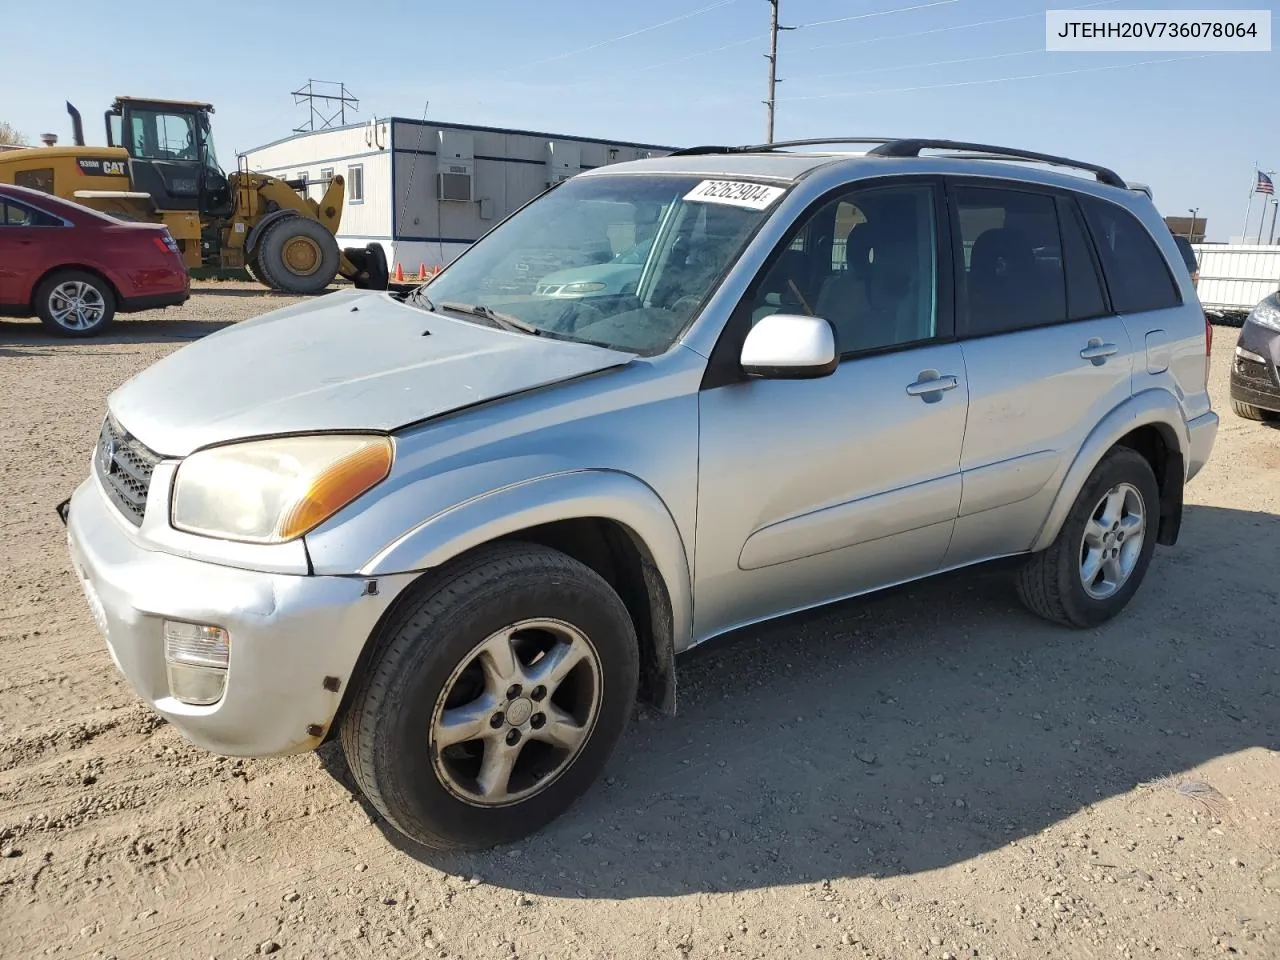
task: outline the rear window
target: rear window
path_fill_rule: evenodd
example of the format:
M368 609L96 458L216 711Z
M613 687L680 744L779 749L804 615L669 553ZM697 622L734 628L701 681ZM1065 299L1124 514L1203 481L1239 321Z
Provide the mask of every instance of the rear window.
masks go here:
M1137 218L1119 206L1093 197L1081 196L1079 199L1101 260L1104 274L1111 296L1113 308L1119 313L1137 313L1174 307L1182 302L1165 259L1151 236Z

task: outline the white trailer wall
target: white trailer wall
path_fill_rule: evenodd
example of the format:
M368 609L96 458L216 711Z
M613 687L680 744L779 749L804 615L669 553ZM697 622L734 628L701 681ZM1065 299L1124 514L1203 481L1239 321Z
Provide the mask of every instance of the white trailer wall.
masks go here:
M1205 309L1237 312L1250 310L1259 302L1280 289L1280 246L1230 244L1197 244L1192 246L1199 258L1200 276L1197 292Z
M393 268L398 261L408 274L417 270L420 264L430 267L447 264L501 220L546 189L553 176L571 176L583 170L669 152L671 148L626 142L601 141L561 135L394 119L393 124L395 163L394 255L388 259ZM459 163L472 169L471 200L440 200L437 176L460 153Z
M348 195L337 235L341 246L362 246L373 241L383 246L393 276L397 262L412 277L421 265L431 268L447 264L501 220L546 189L549 183L599 166L666 154L673 148L504 129L391 118L367 123L295 135L246 152L250 169L293 180L303 174L313 183L307 193L316 200L324 193L320 181L326 169L346 177ZM467 171L467 186L461 199L441 199L439 173L451 173L453 190L461 185L452 169ZM353 166L362 169L362 196L352 200Z

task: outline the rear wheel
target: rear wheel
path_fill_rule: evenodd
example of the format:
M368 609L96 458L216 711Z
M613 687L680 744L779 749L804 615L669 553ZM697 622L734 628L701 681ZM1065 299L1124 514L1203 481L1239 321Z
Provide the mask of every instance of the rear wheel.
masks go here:
M419 595L385 631L374 659L356 690L341 729L342 745L355 779L366 797L398 830L422 844L438 848L481 848L521 838L555 819L591 786L608 760L630 716L638 681L638 650L633 624L620 598L597 573L561 553L533 544L508 543L481 549L424 584Z
M61 270L52 274L41 283L35 294L35 307L44 326L59 335L71 337L86 337L98 334L112 322L116 307L114 291L104 279L88 272L75 270Z
M318 221L299 216L288 216L270 224L256 246L253 257L262 276L273 288L292 294L309 294L321 292L335 279L340 262L340 252L335 237Z
M1155 548L1159 519L1159 491L1153 471L1145 458L1130 448L1116 447L1103 458L1086 481L1056 539L1048 548L1029 557L1016 580L1022 602L1033 612L1049 620L1075 627L1095 626L1115 616L1126 606L1142 581Z

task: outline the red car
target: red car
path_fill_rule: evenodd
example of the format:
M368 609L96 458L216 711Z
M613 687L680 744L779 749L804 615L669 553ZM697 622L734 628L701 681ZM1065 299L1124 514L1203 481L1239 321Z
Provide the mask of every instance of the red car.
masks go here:
M180 304L190 298L190 281L177 245L164 225L127 222L33 189L0 184L0 316L39 316L46 327L60 335L82 337L98 334L111 322L115 314Z

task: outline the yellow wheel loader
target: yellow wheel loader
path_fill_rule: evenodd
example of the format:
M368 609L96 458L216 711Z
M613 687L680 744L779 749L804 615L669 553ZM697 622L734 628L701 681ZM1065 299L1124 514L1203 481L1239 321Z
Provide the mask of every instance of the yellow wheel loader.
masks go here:
M119 96L105 114L107 147L85 146L82 121L74 105L66 104L72 121L74 145L0 151L0 181L35 188L125 219L163 222L178 243L188 268L245 268L257 280L274 289L294 294L319 293L340 275L362 288L387 289L389 278L385 256L378 244L340 250L335 237L341 217L345 187L341 175L330 180L319 203L303 195L306 185L249 171L243 157L236 171L227 176L216 159L209 120L214 108L206 103Z

